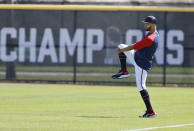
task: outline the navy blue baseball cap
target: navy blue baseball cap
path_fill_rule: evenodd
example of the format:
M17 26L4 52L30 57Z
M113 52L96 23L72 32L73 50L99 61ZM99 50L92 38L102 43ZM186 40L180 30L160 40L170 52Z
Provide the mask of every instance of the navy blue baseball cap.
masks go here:
M153 16L148 16L141 22L146 23L158 24L157 23L157 19Z

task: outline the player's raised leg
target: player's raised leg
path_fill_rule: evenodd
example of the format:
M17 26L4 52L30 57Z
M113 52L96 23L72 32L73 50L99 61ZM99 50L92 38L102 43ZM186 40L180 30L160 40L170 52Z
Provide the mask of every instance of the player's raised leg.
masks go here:
M120 53L119 55L118 53L119 57L121 66L121 70L118 70L120 71L116 74L112 75L112 78L116 79L129 77L130 75L128 71L127 72L126 61L126 55L124 53Z
M112 78L117 79L122 78L126 78L130 76L129 72L127 71L126 60L127 57L125 53L122 52L118 54L121 66L121 68L118 73L117 73L113 75L112 74ZM119 48L123 48L127 46L128 45L121 44L117 47Z

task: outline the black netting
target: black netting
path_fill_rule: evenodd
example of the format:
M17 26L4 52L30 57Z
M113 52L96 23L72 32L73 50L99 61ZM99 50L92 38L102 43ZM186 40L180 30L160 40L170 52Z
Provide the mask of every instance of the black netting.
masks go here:
M148 15L155 15L158 19L158 31L160 35L159 46L154 59L152 68L148 73L147 83L152 84L194 84L194 78L193 74L194 70L193 53L194 53L193 38L194 33L192 28L193 24L194 13L190 12L186 13L176 12L153 12L149 11L145 12L141 11L83 11L41 10L0 10L0 63L1 61L0 70L0 80L33 81L68 82L82 82L105 83L114 83L135 84L135 78L134 69L132 65L128 62L128 68L132 75L130 78L117 80L112 79L111 75L115 73L120 69L120 65L118 57L116 53L116 47L121 43L125 43L130 44L142 39L145 33L141 22L144 17Z

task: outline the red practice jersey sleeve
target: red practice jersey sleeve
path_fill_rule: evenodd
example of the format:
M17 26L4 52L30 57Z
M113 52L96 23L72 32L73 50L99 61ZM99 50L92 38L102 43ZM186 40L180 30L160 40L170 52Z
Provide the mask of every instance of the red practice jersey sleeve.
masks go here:
M154 41L156 34L157 33L153 33L145 37L141 40L135 43L134 46L136 50L140 50L146 47L148 47L152 45Z

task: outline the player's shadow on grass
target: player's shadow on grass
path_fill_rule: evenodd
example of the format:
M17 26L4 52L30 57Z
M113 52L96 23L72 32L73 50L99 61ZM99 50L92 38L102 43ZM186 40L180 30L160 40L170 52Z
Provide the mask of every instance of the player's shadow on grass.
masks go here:
M106 116L78 116L76 117L87 118L120 118L118 117Z

